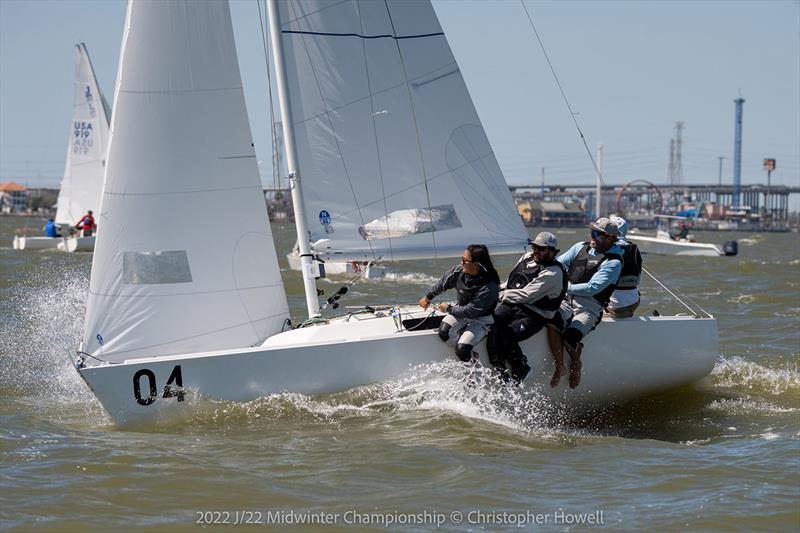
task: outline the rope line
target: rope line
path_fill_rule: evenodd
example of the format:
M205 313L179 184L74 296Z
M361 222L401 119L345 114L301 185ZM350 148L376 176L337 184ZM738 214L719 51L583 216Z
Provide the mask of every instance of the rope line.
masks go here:
M566 95L565 91L557 75L538 32L531 16L525 4L524 0L520 1L549 67L565 103L571 117L579 134L594 169L596 175L602 185L605 185L602 175L590 150L588 144L576 118L576 114L573 110Z

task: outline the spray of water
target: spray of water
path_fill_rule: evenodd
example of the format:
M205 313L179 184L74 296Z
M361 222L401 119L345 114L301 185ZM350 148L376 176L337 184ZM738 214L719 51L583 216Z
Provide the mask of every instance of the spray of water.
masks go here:
M733 357L729 359L722 357L717 363L712 373L718 387L732 388L744 392L749 392L777 396L786 393L795 393L800 391L800 373L796 363L792 365L787 365L783 368L769 368L754 362L748 361L740 357Z
M88 286L88 276L81 270L53 270L43 269L27 276L24 282L11 288L6 303L7 312L0 326L0 352L3 362L0 366L0 387L13 393L16 399L30 404L37 409L59 409L79 407L96 413L102 410L72 366L71 362L79 343Z

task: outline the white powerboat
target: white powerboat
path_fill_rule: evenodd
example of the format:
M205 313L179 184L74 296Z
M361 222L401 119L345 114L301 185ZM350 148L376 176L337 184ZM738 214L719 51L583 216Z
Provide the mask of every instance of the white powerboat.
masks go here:
M707 256L715 257L720 256L735 256L738 252L738 246L736 241L728 241L721 245L706 243L696 242L685 225L691 222L687 217L664 215L656 215L659 225L655 237L642 234L633 229L628 235L628 239L636 244L642 253L661 255L674 255ZM671 221L679 225L676 232L671 232L664 227Z

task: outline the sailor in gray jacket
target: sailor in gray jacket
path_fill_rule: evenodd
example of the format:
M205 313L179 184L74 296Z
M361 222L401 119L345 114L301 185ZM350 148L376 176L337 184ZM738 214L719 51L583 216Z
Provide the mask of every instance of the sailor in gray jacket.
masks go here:
M455 342L455 353L461 361L467 362L472 359L474 346L484 338L493 321L492 312L496 306L499 287L499 277L493 265L485 245L474 244L467 247L462 256L461 265L450 268L419 302L420 307L427 309L434 298L448 289L456 288L457 294L456 305L440 303L438 307L440 311L447 313L440 326L438 333L443 342Z
M501 285L499 303L494 312L494 322L487 339L487 349L491 364L502 373L504 378L510 378L519 384L531 370L526 357L519 346L520 342L533 336L553 320L566 293L567 279L565 269L555 258L558 252L556 236L549 232L540 232L531 243L533 250L522 256L510 273L507 282ZM556 359L556 369L550 385L555 387L566 372L563 362L563 350L559 350L562 360Z

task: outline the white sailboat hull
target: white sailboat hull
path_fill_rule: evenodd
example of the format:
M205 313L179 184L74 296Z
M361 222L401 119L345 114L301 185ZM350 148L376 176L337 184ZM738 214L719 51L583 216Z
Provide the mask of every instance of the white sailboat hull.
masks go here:
M667 238L648 237L636 234L629 234L628 239L636 244L642 253L661 255L718 256L726 256L725 251L718 245L707 243L702 243L679 240L674 240Z
M91 236L89 237L69 237L64 239L63 242L58 245L58 249L62 251L71 253L74 252L94 252L95 236Z
M357 314L349 321L339 320L325 325L292 330L271 337L261 347L140 359L114 364L78 367L80 373L114 421L120 425L156 422L163 417L171 418L191 409L192 401L179 401L175 394L164 394L168 381L175 383L176 368L182 381L183 389L209 399L245 401L284 391L305 394L330 393L398 377L415 365L454 358L453 349L440 341L435 330L397 332L393 318ZM672 317L637 317L621 320L607 319L586 338L583 360L583 379L577 390L568 389L565 377L559 387L551 389L548 384L554 366L546 345L546 335L540 333L522 344L532 369L524 386L535 386L557 403L595 406L632 399L691 383L707 375L712 369L718 356L717 324L714 318ZM484 342L476 348L483 363L488 363Z
M15 236L13 242L13 249L18 250L37 250L56 249L62 243L63 239L58 237L35 237Z

